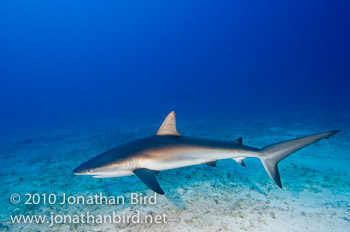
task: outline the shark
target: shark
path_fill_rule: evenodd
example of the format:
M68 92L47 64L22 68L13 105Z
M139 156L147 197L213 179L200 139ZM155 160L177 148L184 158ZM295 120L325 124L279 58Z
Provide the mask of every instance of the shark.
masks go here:
M282 184L278 167L279 162L293 153L324 138L327 139L341 130L335 130L321 133L280 142L260 148L256 148L244 145L241 137L232 141L221 141L183 136L176 130L176 116L173 110L167 116L155 134L149 137L135 140L121 145L100 154L82 164L73 170L73 173L77 175L89 175L95 178L108 178L135 175L150 189L163 196L164 192L155 176L161 171L195 165L204 164L215 167L219 160L228 159L232 159L241 165L245 167L244 160L248 158L258 158L267 172L272 181L282 188Z

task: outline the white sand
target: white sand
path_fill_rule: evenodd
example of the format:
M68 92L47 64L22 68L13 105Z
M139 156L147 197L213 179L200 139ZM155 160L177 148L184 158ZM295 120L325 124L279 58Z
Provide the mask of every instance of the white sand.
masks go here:
M138 128L134 126L124 127L108 125L108 129L102 126L94 129L65 129L27 134L2 138L0 147L1 157L0 183L2 187L0 191L0 231L180 231L350 231L350 144L349 125L343 124L325 125L315 122L306 125L302 122L279 123L260 120L243 122L229 121L212 122L178 123L180 131L187 135L226 140L230 140L243 135L245 145L260 147L283 140L333 129L343 129L343 131L328 140L323 140L290 156L279 165L284 188L282 190L272 183L259 161L254 159L246 160L247 167L243 168L231 160L220 161L217 168L201 165L162 172L157 177L166 194L158 197L156 205L87 205L26 205L22 203L15 205L10 203L9 198L14 192L23 195L27 193L49 193L87 196L102 192L106 196L129 196L129 192L138 192L147 195L154 195L135 176L107 179L94 179L90 177L74 176L72 170L81 163L98 154L121 143L153 134L157 125ZM108 215L114 211L127 214L139 211L142 215L147 214L167 214L168 223L156 224L56 224L52 227L47 224L11 224L10 215L27 215L56 213L72 215L88 211L94 214Z

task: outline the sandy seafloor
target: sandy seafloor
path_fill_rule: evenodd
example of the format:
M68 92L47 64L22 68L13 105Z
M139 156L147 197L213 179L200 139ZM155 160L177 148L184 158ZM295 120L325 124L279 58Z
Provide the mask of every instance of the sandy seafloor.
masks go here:
M335 129L342 129L340 133L327 140L322 140L315 144L301 150L282 161L279 165L283 186L282 191L270 179L258 159L246 159L246 169L232 160L220 160L216 168L200 165L165 171L158 174L157 178L166 194L162 196L158 195L156 205L131 205L127 203L123 205L40 205L11 204L9 199L12 193L19 193L23 198L25 193L49 193L86 196L102 193L107 196L129 196L130 192L137 192L146 195L154 195L136 176L106 179L95 179L88 176L75 176L71 171L83 162L108 149L128 141L153 134L161 123L121 125L117 123L103 123L89 127L67 127L49 130L33 130L1 136L0 153L1 157L0 182L0 231L230 231L350 231L350 117L343 116L341 120L331 120L316 118L295 117L283 118L279 121L260 118L259 120L241 120L195 121L185 120L178 116L178 130L185 135L222 140L232 140L242 136L245 145L261 147L275 142ZM142 214L166 214L168 222L161 224L57 224L51 227L47 224L11 224L9 215L42 215L50 213L72 215L88 211L92 214L109 214L113 212L130 214L138 211Z

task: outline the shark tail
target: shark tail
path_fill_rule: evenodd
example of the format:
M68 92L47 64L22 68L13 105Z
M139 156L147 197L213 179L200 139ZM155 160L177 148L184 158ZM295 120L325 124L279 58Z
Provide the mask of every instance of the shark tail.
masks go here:
M263 165L271 179L282 189L282 185L278 168L278 164L279 162L293 153L324 138L328 139L331 136L339 132L341 130L336 130L313 135L285 141L273 144L262 148L260 152L261 152L260 157L259 157Z

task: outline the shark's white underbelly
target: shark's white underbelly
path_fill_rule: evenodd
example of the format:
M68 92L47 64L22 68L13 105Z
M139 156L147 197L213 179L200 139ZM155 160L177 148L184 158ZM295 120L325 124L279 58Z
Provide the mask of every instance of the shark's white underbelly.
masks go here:
M158 156L157 158L151 159L140 160L138 164L139 168L146 168L152 170L158 170L158 171L178 168L207 163L212 161L216 161L222 159L230 158L234 155L230 154L230 155L226 153L220 154L209 151L211 152L195 152L189 153L173 154L163 158Z
M92 177L97 178L106 178L127 176L134 175L134 169L146 168L151 170L160 171L178 168L202 164L223 159L245 157L244 155L236 152L221 152L209 150L205 151L201 151L176 153L168 154L157 154L147 158L142 158L140 157L129 161L123 165L123 169L119 169L119 168L114 171L108 171L108 173L97 173Z

